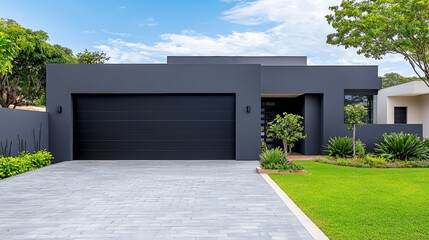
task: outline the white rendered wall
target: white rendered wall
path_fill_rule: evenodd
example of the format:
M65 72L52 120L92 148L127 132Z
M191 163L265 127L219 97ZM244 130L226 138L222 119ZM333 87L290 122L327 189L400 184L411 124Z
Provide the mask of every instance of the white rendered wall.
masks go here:
M377 102L377 122L375 123L382 124L386 124L387 122L387 96L385 91L380 90L378 93Z
M407 124L423 124L423 136L428 139L429 135L429 88L421 81L415 81L383 89L378 92L377 113L377 123L382 124L394 124L394 107L407 107Z
M423 137L425 138L429 138L429 94L424 95L420 96L421 111L421 115L423 126Z
M421 108L420 99L418 96L395 96L393 97L387 97L387 122L385 123L392 124L394 123L394 108L397 107L407 107L407 124L422 124Z
M378 122L379 124L393 123L393 114L392 101L396 104L401 104L405 106L409 106L414 109L413 105L420 104L421 100L410 100L413 98L418 98L423 95L429 94L429 89L423 81L415 81L395 86L382 89L378 92L377 114ZM414 115L410 121L417 121ZM403 98L396 98L394 97L405 97ZM408 99L404 98L408 96Z

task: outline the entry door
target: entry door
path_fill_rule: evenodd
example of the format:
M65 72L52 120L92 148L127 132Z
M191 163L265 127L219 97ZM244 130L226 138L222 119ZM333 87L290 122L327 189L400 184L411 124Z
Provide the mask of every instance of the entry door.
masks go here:
M129 94L84 94L80 95L73 95L74 121L73 139L74 159L83 160L107 160L112 159L121 160L134 159L149 160L180 160L235 159L235 95L231 94L173 94L151 95Z

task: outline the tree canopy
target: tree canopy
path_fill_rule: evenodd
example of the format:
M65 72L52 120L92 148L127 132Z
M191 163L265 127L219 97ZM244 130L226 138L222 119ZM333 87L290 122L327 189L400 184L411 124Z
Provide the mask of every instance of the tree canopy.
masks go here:
M106 56L108 55L106 53L97 51L91 52L86 49L83 51L85 52L79 53L76 55L77 61L77 63L82 64L102 64L109 60L111 58Z
M388 54L399 54L403 56L405 60L409 62L417 76L429 86L429 0L368 0L364 1L360 0L343 0L340 6L333 6L328 8L333 12L326 16L327 21L337 32L327 35L327 43L338 46L342 45L346 48L357 48L357 53L362 54L368 58L381 59Z
M0 32L0 74L4 74L10 72L11 72L13 65L12 67L12 62L13 60L16 56L16 45L9 39L7 37L3 32Z
M52 44L48 42L49 38L47 33L41 30L37 31L23 27L14 20L0 18L0 107L8 107L12 105L16 106L34 104L37 102L44 105L44 100L46 84L46 64L67 64L86 63L90 64L97 63L103 63L109 59L104 52L89 52L88 50L75 56L71 49L62 46L57 44ZM82 62L83 57L86 61Z
M391 73L386 73L382 78L382 88L386 88L389 87L394 86L412 81L416 81L420 79L417 77L405 77L397 73L393 73L393 72Z

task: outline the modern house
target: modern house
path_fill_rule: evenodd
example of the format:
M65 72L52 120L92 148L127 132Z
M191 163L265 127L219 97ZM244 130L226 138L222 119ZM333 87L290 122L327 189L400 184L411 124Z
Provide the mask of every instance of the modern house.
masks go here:
M299 143L294 151L304 154L321 154L326 143L330 137L349 135L344 119L343 109L346 104L363 102L370 112L365 120L368 124L358 129L358 136L371 150L375 140L385 132L402 131L422 134L422 126L418 124L376 124L376 95L381 86L377 66L308 66L306 57L168 57L167 64L116 64L94 65L47 65L47 110L49 114L49 149L58 160L89 159L218 159L257 160L262 140L272 145L278 144L265 136L266 124L278 114L285 112L300 114L304 117L304 125L307 138Z
M423 81L414 81L386 88L379 91L378 100L378 109L377 114L379 123L396 124L423 124L423 137L428 138L429 136L429 89Z

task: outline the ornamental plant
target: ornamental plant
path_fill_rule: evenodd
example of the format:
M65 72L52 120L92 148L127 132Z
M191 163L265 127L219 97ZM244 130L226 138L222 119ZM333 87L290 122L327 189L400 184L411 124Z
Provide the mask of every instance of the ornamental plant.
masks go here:
M344 109L346 117L346 121L348 125L348 130L353 132L352 133L352 137L353 155L354 159L356 156L356 126L361 126L365 123L361 120L368 114L368 110L364 107L364 105L360 103L359 104L351 105L346 105Z
M392 160L404 160L417 159L424 160L429 159L429 150L425 144L420 138L417 134L412 134L400 132L401 133L397 133L383 134L383 139L378 142L375 149L376 153L382 157Z
M289 114L284 111L283 116L278 114L274 120L268 123L268 127L267 136L276 139L283 141L284 151L284 155L287 157L289 153L294 146L297 141L306 137L303 133L304 128L302 122L304 118L302 116L294 114Z
M259 154L261 167L264 169L268 169L287 170L302 170L303 168L302 166L296 165L291 161L289 161L285 155L283 153L280 147L272 149L266 149L268 148L263 149L260 155Z
M343 158L351 157L353 154L353 146L352 139L349 137L335 137L330 139L329 138L328 143L325 147L326 150L325 150L328 155L329 156ZM357 141L356 142L356 155L360 157L364 157L365 155L365 144L364 144L359 140Z

